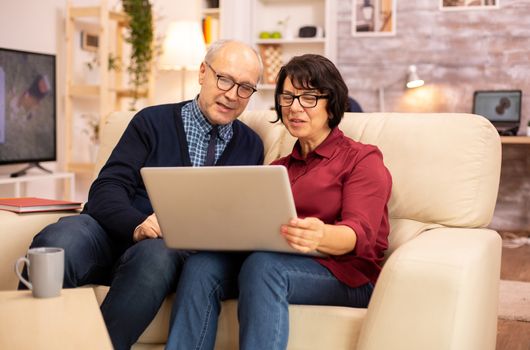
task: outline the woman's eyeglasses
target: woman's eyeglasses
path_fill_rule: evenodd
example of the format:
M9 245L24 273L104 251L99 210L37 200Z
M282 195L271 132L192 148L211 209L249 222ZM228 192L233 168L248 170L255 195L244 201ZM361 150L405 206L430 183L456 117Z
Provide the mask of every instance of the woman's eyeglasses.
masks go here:
M217 79L217 86L220 90L227 91L231 90L237 84L237 94L240 98L247 99L251 97L251 95L258 90L247 84L243 84L237 83L230 78L224 76L217 73L209 63L204 62L212 71L216 75Z
M319 99L328 99L329 97L328 95L324 95L304 94L299 95L285 94L286 93L277 95L277 99L278 103L281 107L288 107L292 105L295 99L297 99L302 107L307 108L314 108L317 104Z

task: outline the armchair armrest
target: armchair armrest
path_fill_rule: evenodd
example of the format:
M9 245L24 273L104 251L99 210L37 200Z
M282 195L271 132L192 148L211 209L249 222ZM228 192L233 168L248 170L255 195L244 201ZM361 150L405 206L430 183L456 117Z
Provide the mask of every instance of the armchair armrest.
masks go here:
M389 258L384 267L372 296L358 344L358 349L494 349L496 342L497 312L501 254L501 239L497 232L486 229L438 228L423 233L416 238L398 248Z
M55 222L62 216L77 214L74 212L54 212L32 213L19 214L7 211L0 210L0 221L1 225L0 234L0 290L15 290L18 284L18 280L14 272L14 264L17 258L25 255L28 248L34 236L47 225Z

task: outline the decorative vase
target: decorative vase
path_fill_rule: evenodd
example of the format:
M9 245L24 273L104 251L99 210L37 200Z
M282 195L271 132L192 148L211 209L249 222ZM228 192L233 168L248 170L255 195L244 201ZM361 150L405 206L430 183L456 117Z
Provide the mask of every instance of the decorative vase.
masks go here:
M283 34L283 38L287 40L291 40L294 39L294 34L292 28L286 24L284 26L282 34Z

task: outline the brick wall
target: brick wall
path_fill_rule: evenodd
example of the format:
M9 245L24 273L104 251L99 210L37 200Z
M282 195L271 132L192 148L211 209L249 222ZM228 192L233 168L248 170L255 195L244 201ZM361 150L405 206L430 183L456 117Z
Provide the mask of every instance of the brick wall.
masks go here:
M440 11L438 0L397 0L396 35L388 37L351 37L351 0L338 0L338 44L337 63L348 85L351 95L357 99L366 112L379 111L378 87L384 87L385 110L396 112L471 112L473 92L477 90L508 89L521 89L523 93L522 116L525 121L530 119L530 0L500 0L500 8L489 10ZM497 229L518 230L530 230L530 146L503 146L503 163L499 196L492 226ZM426 81L425 87L406 91L404 85L409 64L416 64L420 77Z

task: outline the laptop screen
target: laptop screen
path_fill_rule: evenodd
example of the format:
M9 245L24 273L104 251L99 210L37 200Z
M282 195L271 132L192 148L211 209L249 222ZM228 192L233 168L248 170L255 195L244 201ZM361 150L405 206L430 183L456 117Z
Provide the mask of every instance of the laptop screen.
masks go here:
M496 91L475 91L473 105L473 113L484 116L494 124L497 123L512 123L518 125L520 121L521 105L521 90L500 90Z

